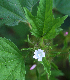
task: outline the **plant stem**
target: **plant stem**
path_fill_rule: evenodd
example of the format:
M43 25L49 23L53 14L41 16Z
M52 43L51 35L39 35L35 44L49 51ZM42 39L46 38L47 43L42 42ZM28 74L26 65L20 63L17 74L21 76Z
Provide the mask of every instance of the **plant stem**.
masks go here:
M47 80L49 80L48 73L47 74Z

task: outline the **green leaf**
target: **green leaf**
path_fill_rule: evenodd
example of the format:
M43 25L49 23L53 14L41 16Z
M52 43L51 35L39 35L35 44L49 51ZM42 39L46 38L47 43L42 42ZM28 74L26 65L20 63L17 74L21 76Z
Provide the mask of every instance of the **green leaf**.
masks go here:
M67 15L61 18L59 18L55 19L52 12L52 0L40 0L37 13L37 16L33 16L26 7L25 9L24 7L24 10L26 15L25 16L28 20L28 21L32 26L32 30L31 31L32 35L33 35L40 38L43 36L45 37L43 38L51 39L55 37L55 36L63 29L59 28L64 21L67 17Z
M52 62L51 61L51 65L54 69L58 70L58 67Z
M66 14L70 16L70 0L53 0L53 8L57 11L61 12L62 14Z
M1 38L0 36L0 79L3 80L25 80L25 66L23 57L21 53L14 43L9 40L5 39L7 38Z
M24 50L33 50L33 48L22 48L21 51Z
M43 58L43 60L39 62L44 66L44 69L48 75L48 79L50 77L51 73L51 66L49 61L47 60L45 59L47 58ZM43 74L42 73L42 75L43 75Z
M52 20L51 18L49 23L48 20L48 18L47 18L45 23L44 32L43 33L45 34L44 38L50 39L55 37L55 36L59 34L59 33L62 29L60 27L63 22L64 24L64 21L67 17L67 15L65 16L64 17L55 19L52 17ZM47 28L45 27L50 26Z
M38 0L0 0L0 26L3 24L10 26L18 25L19 22L27 22L25 17L23 7L22 9L23 6L26 7L31 11L33 6L35 5Z
M2 20L0 20L0 25L5 24L9 26L11 26L18 25L18 24L20 21L25 22L27 21L25 21L26 17L25 19L23 8L21 7L20 0L0 0L0 18L2 18Z

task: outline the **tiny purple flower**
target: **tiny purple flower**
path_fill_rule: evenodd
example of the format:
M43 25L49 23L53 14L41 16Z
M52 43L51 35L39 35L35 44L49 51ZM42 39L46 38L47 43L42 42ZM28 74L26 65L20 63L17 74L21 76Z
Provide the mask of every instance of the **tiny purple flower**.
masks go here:
M67 36L68 34L68 32L66 32L65 31L64 36Z
M29 69L32 70L36 67L36 64L35 64Z

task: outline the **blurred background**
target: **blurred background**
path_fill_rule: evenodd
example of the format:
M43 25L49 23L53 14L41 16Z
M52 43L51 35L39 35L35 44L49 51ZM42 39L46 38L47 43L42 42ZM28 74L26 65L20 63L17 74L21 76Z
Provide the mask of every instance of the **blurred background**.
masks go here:
M65 15L68 15L68 17L61 26L61 28L64 30L58 34L60 35L57 35L53 40L53 45L58 44L58 46L54 48L54 51L60 51L61 53L60 55L54 58L53 62L57 65L59 69L58 71L53 69L50 71L52 71L51 74L52 74L50 78L50 80L70 80L70 57L69 53L70 47L70 0L53 0L53 7L52 11L55 18L61 17ZM0 37L4 37L11 40L20 50L23 48L28 48L29 46L27 42L26 43L28 33L30 36L31 37L29 25L25 23L20 22L18 25L14 26L8 26L4 24L5 25L0 26ZM42 65L41 67L41 64L37 62L38 63L35 63L33 58L32 57L33 55L31 51L23 51L24 56L25 55L29 53L29 54L28 58L25 59L26 73L26 80L47 80L47 76L46 74L40 75L44 72L43 67ZM32 13L35 17L37 14L37 6L39 5L39 1L33 6L32 11ZM35 64L37 65L35 69L31 70L30 69L31 66L33 65Z

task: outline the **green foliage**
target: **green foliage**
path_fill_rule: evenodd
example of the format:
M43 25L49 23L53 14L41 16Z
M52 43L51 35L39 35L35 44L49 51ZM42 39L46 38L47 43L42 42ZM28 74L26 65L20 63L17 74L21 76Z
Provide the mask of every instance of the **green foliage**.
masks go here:
M17 25L20 21L25 22L25 18L23 10L19 1L19 0L14 1L16 0L0 0L0 18L4 18L1 20L0 21L0 25L5 24L11 26Z
M70 61L70 54L69 55L69 63ZM69 53L70 53L70 49L69 48Z
M52 62L51 61L51 65L54 69L58 70L58 67Z
M42 62L40 62L44 67L44 69L48 75L47 74L48 78L49 78L51 74L51 70L50 72L51 66L48 60L45 59L47 58L43 58Z
M30 11L32 11L32 7L40 0L23 0L23 6L25 7Z
M21 51L24 50L33 50L33 48L25 48L21 49Z
M1 38L0 36L0 79L3 80L25 80L25 66L22 54L21 53L17 47L16 47L14 43L13 43L9 40L5 39L7 38Z
M55 79L57 78L55 77L64 76L64 72L63 74L60 70L51 70L51 73L50 80L57 80L59 79Z
M54 19L56 18L53 17L52 8L52 0L40 0L38 9L37 14L37 16L33 16L29 11L27 8L24 8L25 13L26 15L26 19L27 17L28 21L32 26L32 30L31 31L32 35L33 35L40 38L44 36L44 38L51 39L55 37L55 36L63 29L59 28L64 21L67 17L67 15L61 18Z
M14 26L7 29L9 28L6 26L5 25L2 31L1 29L0 35L2 36L6 35L8 39L9 38L10 38L14 40L15 44L13 43L5 38L0 37L0 79L3 80L25 80L25 65L26 63L27 68L26 66L27 73L28 71L27 78L28 80L30 79L29 77L31 76L31 80L32 78L33 80L37 78L39 80L39 79L44 80L42 79L46 80L46 78L52 80L57 80L56 77L61 76L63 76L63 73L57 69L59 68L51 61L53 60L55 56L59 55L61 53L59 48L59 51L56 51L54 47L53 49L54 44L53 46L52 38L56 38L54 37L59 34L59 33L62 29L60 27L61 25L67 17L68 14L69 15L70 15L69 6L70 1L68 0L67 1L63 0L53 0L54 7L53 5L53 7L54 9L52 11L52 0L4 0L0 0L0 26L4 24L10 26ZM46 57L42 59L44 60L39 63L41 63L39 67L38 65L39 65L38 61L33 61L33 57L34 50L41 48L45 51ZM51 12L54 10L58 11L64 14L67 14L66 16L59 18L54 18L53 14L55 14ZM37 12L37 16L32 16L36 14L32 14L33 6L39 1L38 11ZM27 36L27 40L25 40L25 41L29 43L25 43L24 41L24 40L27 34L29 28L27 26L28 26L31 28L31 32L33 36L30 35L31 38L29 40L29 35ZM36 70L35 72L34 71L32 73L30 74L28 73L32 71L29 70L31 64L32 66L35 63L37 65ZM68 49L69 49L67 41L67 38L64 42L64 47L62 48L64 51L68 46ZM18 46L24 54L22 54L16 46L15 43L16 44L19 45L20 43L20 46ZM13 38L11 37L9 33L14 34ZM25 46L28 47L29 45L29 48L21 48ZM69 63L70 61L70 54L68 55L69 59ZM37 67L42 69L41 71L37 69ZM17 24L20 22L25 22L25 24L23 23ZM50 67L52 67L57 70L52 70L52 68ZM28 45L23 45L23 43L27 44ZM45 76L47 72L47 77L45 77ZM33 79L32 76L31 75L33 73ZM12 32L8 31L11 30L12 30ZM25 64L24 65L24 61L25 59ZM35 73L36 72L36 76L35 78ZM26 22L28 25L26 26ZM62 43L61 41L58 43ZM44 67L44 71L43 69L42 67ZM24 13L25 10L25 15ZM35 10L34 13L36 12ZM14 25L19 25L17 26ZM52 40L47 40L50 39ZM68 40L70 41L69 38ZM24 6L24 10L23 8ZM55 46L57 46L56 44ZM66 51L65 53L67 53ZM6 32L3 32L4 31ZM56 42L57 44L57 41ZM58 61L59 63L59 60Z
M31 8L35 5L38 0L30 0L28 1L28 0L0 0L0 27L2 24L4 24L9 26L15 26L15 25L18 25L19 22L26 22L26 19L24 14L24 11L22 7L24 6L24 7L27 7L31 11ZM29 4L29 3L31 3ZM28 3L28 4L27 3ZM27 5L26 4L27 4Z
M55 18L50 19L50 22L45 22L44 32L45 36L45 38L49 39L54 38L57 34L58 36L59 32L63 29L59 28L64 21L67 17L68 16L63 16L65 17L54 19ZM46 27L49 25L48 30ZM48 19L45 20L48 21ZM46 34L45 35L45 33L46 33Z
M17 45L19 49L21 49L23 45L25 48L27 45L26 46L23 44L26 44L24 40L27 38L27 34L29 34L30 33L28 25L22 22L17 25L8 27L9 26L5 25L1 27L0 28L0 34L1 36L11 40L11 41L15 43L15 45Z
M53 8L63 14L66 14L70 16L70 0L53 0Z

